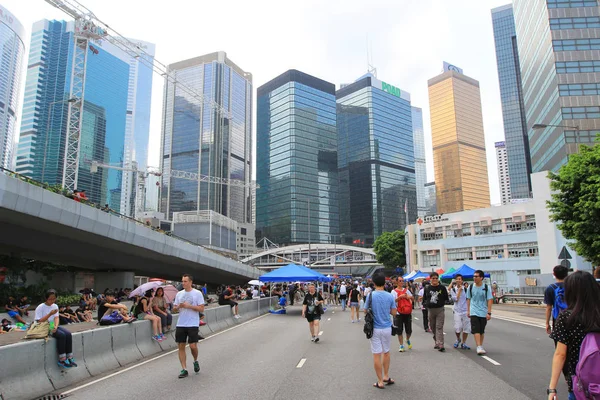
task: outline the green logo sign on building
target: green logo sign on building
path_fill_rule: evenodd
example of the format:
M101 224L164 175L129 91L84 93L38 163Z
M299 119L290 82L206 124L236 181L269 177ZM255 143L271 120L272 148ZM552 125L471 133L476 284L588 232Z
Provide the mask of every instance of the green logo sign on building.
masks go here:
M386 83L382 81L382 90L397 97L401 97L401 90L398 88L392 85Z

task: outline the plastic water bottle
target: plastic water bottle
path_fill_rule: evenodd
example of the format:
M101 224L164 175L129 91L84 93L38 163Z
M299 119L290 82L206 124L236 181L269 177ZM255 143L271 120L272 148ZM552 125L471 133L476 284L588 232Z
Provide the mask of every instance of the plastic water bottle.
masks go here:
M54 320L50 321L50 329L51 331L54 330Z

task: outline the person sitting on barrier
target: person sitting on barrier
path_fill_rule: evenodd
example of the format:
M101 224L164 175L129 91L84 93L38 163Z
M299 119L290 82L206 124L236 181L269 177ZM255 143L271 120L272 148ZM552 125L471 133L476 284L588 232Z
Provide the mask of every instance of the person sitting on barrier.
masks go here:
M98 321L100 325L108 325L122 322L129 323L134 322L137 318L129 316L127 306L123 304L117 303L114 292L109 290L105 294L105 300L99 305L98 310ZM121 321L117 322L113 322L103 323L102 318L106 315L111 313L114 311L118 311L122 319Z
M143 297L140 298L136 306L135 314L139 320L150 320L153 330L153 334L152 339L160 342L164 340L165 338L162 331L161 321L160 317L153 314L150 305L150 299L152 295L153 290L151 289L146 291Z
M9 316L18 322L22 323L23 324L27 324L27 323L21 316L19 312L19 309L16 302L14 297L10 296L9 296L7 302L5 306L5 309Z
M154 314L160 318L163 332L167 332L171 330L172 316L169 312L167 307L168 305L167 300L164 296L164 289L160 286L156 291L155 296L152 300L152 307Z
M65 311L65 307L66 306L63 305L59 306L59 320L61 325L67 325L75 322L76 321L72 320L71 315L66 313Z
M82 322L77 315L71 308L68 304L67 306L66 304L64 312L67 314L69 314L71 316L71 320L77 323Z
M77 367L72 351L72 339L71 332L60 326L59 314L59 307L55 304L57 297L56 290L50 289L45 294L45 302L38 305L35 311L35 321L39 323L49 321L50 325L50 334L57 340L58 361L58 365L65 368Z
M28 308L30 307L30 303L27 296L22 296L19 302L18 306L19 312L21 316L29 316Z
M235 296L234 286L231 286L231 287L223 291L219 297L219 301L218 304L221 305L228 305L230 306L234 313L234 318L238 319L240 318L238 308L238 303L232 300Z

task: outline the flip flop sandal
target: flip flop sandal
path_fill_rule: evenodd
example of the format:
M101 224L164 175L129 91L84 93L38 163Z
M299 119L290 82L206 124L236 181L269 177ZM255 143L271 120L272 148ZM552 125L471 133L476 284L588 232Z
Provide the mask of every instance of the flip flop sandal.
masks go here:
M375 387L379 389L384 389L386 388L382 385L383 386L379 386L378 382L377 382L373 384L373 387Z
M395 382L392 378L388 378L388 380L384 380L383 382L387 385L391 385L395 384Z

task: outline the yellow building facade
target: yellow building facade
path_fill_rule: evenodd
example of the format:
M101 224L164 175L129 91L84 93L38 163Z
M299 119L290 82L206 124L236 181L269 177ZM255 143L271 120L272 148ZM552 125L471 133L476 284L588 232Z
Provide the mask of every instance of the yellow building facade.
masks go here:
M438 213L442 214L487 207L490 207L490 198L479 82L455 71L448 71L428 81L436 191Z

